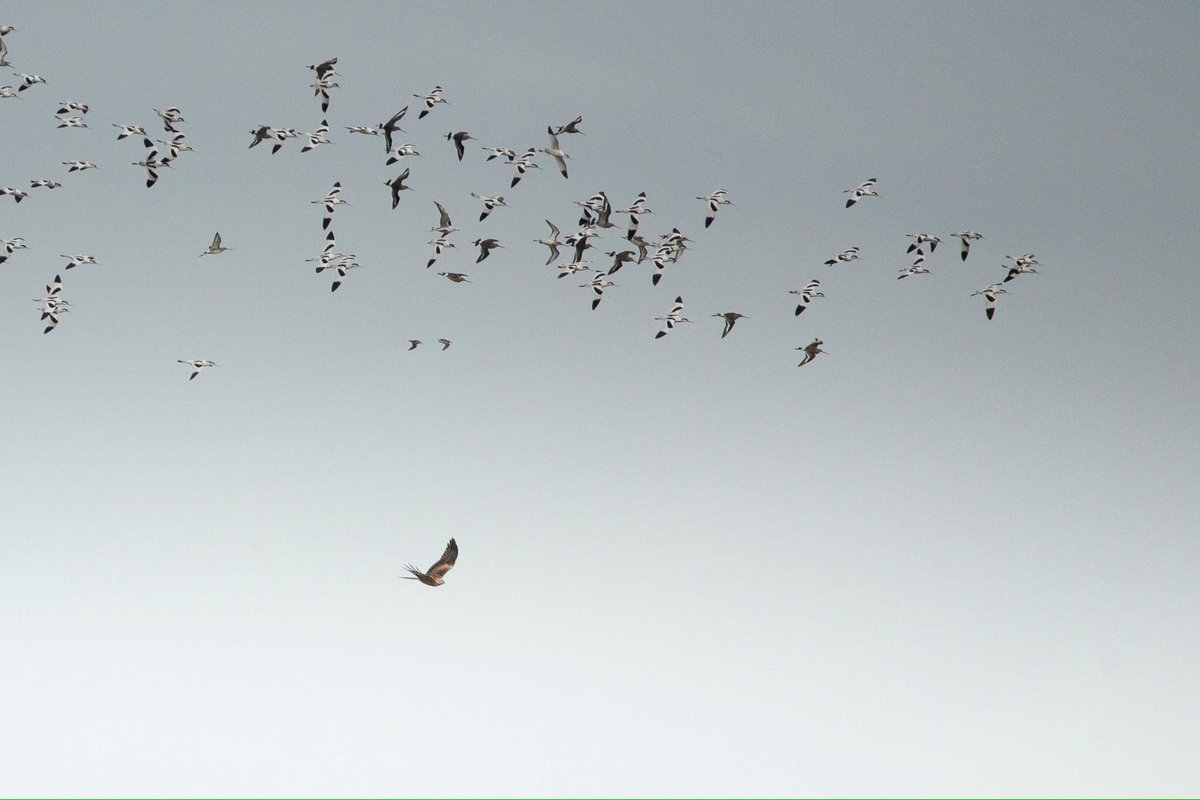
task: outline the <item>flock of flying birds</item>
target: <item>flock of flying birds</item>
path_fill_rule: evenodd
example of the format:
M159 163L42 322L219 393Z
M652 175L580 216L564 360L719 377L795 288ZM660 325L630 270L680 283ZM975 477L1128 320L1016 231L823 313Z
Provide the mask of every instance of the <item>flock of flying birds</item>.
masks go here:
M677 226L655 238L641 235L640 218L653 212L643 191L625 208L615 209L603 190L575 203L580 209L577 230L566 235L547 218L548 235L532 240L549 251L545 266L556 265L558 278L577 275L587 278L579 287L590 290L592 311L600 306L607 290L617 285L609 278L629 264L652 262L651 285L658 286L668 266L678 263L692 241ZM178 126L187 122L178 106L154 109L167 137L154 141L144 126L116 123L118 140L141 136L145 156L131 165L145 169L147 190L155 187L161 173L192 149ZM560 137L584 134L582 115L563 125L546 127L547 146L521 152L505 147L483 147L488 162L499 162L513 169L508 189L515 189L531 170L539 169L539 156L548 156L563 179L569 179L568 154ZM332 275L330 291L338 291L352 270L361 266L353 253L340 252L332 225L338 207L346 204L339 180L324 197L310 202L322 206L323 247L319 255L307 260L315 263L315 273ZM396 138L409 111L408 104L377 125L344 126L348 133L382 138L388 167L423 156L412 143L398 144ZM259 124L251 132L250 149L269 143L271 155L278 154L290 138L301 141L300 153L309 153L331 142L326 118L313 132ZM993 319L998 296L1009 293L1005 285L1022 275L1037 273L1034 254L1009 257L1005 278L972 294L984 299L986 319ZM63 295L62 275L55 275L38 302L45 334L55 329L72 305ZM931 274L925 262L942 241L936 234L907 234L912 263L901 270L897 280ZM443 203L436 201L437 219L426 269L431 268L448 250L456 247L451 235L459 231ZM326 116L335 90L339 88L336 57L307 67L316 75L312 87ZM426 573L409 566L411 578L432 586L440 586L457 559L457 544L452 538L441 558ZM88 103L70 101L57 104L58 129L88 129ZM588 256L602 232L614 228L624 233L619 246L604 252L612 263L595 267ZM682 296L677 296L669 312L654 320L663 323L653 338L662 339L687 320ZM711 228L722 206L733 205L725 189L695 197L705 205L704 229ZM41 75L13 72L20 85L0 87L0 100L21 98L28 89L47 82ZM423 120L448 100L441 85L418 95L416 120ZM794 314L800 316L814 300L825 297L817 278L790 292L798 298ZM508 206L504 196L471 192L470 196L480 204L479 224ZM847 210L869 198L879 198L874 177L845 191ZM401 205L412 170L407 166L388 182L392 210ZM460 162L468 156L468 143L477 139L468 131L450 131L445 135ZM476 265L504 246L498 237L475 238ZM24 238L0 238L0 265L26 246ZM722 322L721 338L726 338L746 315L731 311L712 314ZM973 242L984 238L974 230L950 234L961 242L960 258L966 262ZM824 352L821 338L794 349L804 351L798 366L805 366ZM837 266L860 259L860 247L852 246L832 256L824 265ZM217 363L206 359L177 359L190 369L189 381ZM0 28L0 66L10 67L6 38L16 29L4 24ZM64 270L98 263L90 254L67 255ZM92 161L62 161L68 174L99 168ZM229 252L218 231L201 257ZM31 194L17 187L0 187L0 197L9 196L18 204ZM30 190L63 188L59 181L46 178L30 180ZM454 283L471 283L468 273L447 271L436 273ZM624 227L611 220L614 214L627 216ZM443 352L451 346L451 339L437 338ZM418 349L423 340L410 339L408 351Z

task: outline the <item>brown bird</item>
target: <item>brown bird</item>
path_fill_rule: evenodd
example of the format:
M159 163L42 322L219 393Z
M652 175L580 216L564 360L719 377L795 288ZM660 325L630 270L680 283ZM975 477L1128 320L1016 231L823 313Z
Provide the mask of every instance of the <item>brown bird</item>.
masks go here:
M458 546L452 537L441 557L427 572L422 572L411 565L404 566L412 575L400 577L407 579L418 580L424 584L431 586L438 586L443 585L445 575L454 567L458 553Z
M456 133L452 132L447 133L446 139L454 142L456 148L459 161L462 161L465 151L464 141L475 138L465 131L461 131Z
M445 276L450 280L457 283L465 282L469 282L467 274L453 272L439 272L438 275Z
M725 312L711 315L715 317L719 317L724 319L724 329L720 338L725 338L731 331L739 318L744 318L744 315L737 312Z
M480 248L480 254L477 259L476 263L479 263L488 257L491 250L499 247L503 247L496 238L489 238L487 239L478 239L473 242L474 245Z

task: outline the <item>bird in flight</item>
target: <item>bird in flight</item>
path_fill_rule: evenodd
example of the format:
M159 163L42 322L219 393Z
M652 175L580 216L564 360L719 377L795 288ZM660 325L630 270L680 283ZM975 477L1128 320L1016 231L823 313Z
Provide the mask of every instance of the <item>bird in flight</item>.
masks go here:
M425 106L419 114L417 119L423 119L433 108L437 104L444 104L448 101L444 99L442 86L438 85L426 95L412 95L422 100Z
M720 205L732 205L732 202L726 199L727 191L722 189L713 192L706 196L699 196L695 199L700 199L706 201L709 206L709 211L705 221L705 228L709 228L714 220Z
M911 253L925 244L929 244L929 251L931 254L936 250L936 246L941 242L940 238L934 235L925 233L907 234L905 235L915 240L910 244L906 252Z
M398 123L401 121L409 109L407 105L386 121L379 124L378 129L383 133L385 146L385 150L390 152L393 148L392 139L394 132L398 131L403 132Z
M846 202L846 208L850 208L858 202L862 197L878 197L879 195L873 190L876 183L876 178L871 178L855 188L844 190L844 193L850 193L851 197Z
M475 138L465 131L448 132L446 136L446 140L452 140L456 148L458 159L461 163L463 159L465 151L465 141Z
M720 338L725 338L731 331L739 318L744 318L743 314L736 312L725 312L712 315L724 319L724 328Z
M994 316L996 299L998 295L1008 293L1007 289L1003 288L999 282L979 291L973 292L971 296L983 296L986 302L986 308L985 312L988 320L992 320Z
M684 307L681 295L676 297L672 310L664 317L654 318L659 321L664 321L664 326L655 336L656 340L665 336L673 329L676 324L691 321L681 315Z
M410 564L404 567L412 575L400 576L405 579L417 580L424 584L431 586L439 586L443 584L445 576L455 565L458 554L458 547L453 537L447 545L440 559L431 566L426 573L417 569Z
M820 290L820 280L813 280L801 289L795 290L790 290L790 293L799 295L800 299L795 311L795 315L798 316L806 309L808 305L814 298L819 297L824 298L825 296Z
M474 245L480 248L480 253L475 263L479 263L488 257L492 249L503 247L500 243L498 239L492 238L486 239L478 239L473 242Z
M437 274L447 278L451 281L456 283L467 282L471 282L466 274L454 272L440 272Z
M794 348L805 352L805 356L798 366L803 366L813 360L818 354L828 352L821 349L823 342L819 339L814 339L814 341L807 346Z
M546 224L550 227L551 233L550 238L534 240L536 243L544 245L548 247L551 252L545 265L549 265L559 257L559 246L563 243L559 240L560 230L550 220L545 220Z
M561 149L557 136L548 127L547 129L549 136L549 147L538 150L553 157L560 171L564 178L568 178L568 174L565 159L570 157Z
M194 369L188 380L193 380L203 369L216 366L215 362L205 359L201 360L177 360L179 363L188 365Z
M964 261L966 260L970 250L970 242L973 240L978 240L983 238L981 234L973 231L966 231L952 234L952 236L959 238L961 242L961 260Z
M442 350L444 351L450 347L452 343L452 341L448 339L444 338L438 338L438 343L442 344Z
M216 232L212 241L207 250L200 254L201 256L211 254L218 254L233 249L223 246L221 236L219 232Z
M583 134L584 132L578 129L578 125L582 123L582 116L580 115L570 122L554 131L555 135L560 135L564 133L579 134Z
M392 206L393 211L398 205L400 191L410 189L413 187L403 185L405 180L410 176L410 169L406 168L398 177L391 181L386 181L385 184L391 188Z
M409 341L410 347L407 349L410 351L416 349L421 343L422 345L422 340L416 339L411 339L407 341Z
M859 258L859 246L854 246L843 251L832 258L823 263L827 266L831 266L840 263L847 263Z
M472 191L469 195L479 200L484 204L484 211L480 214L479 221L481 222L488 217L495 208L501 206L508 207L502 196L482 196Z

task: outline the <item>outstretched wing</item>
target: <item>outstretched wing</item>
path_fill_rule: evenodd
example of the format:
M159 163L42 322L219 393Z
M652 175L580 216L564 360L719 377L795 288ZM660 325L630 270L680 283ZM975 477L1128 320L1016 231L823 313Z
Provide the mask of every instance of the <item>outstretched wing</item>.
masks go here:
M449 542L439 561L432 565L428 571L429 576L435 578L442 578L454 567L458 554L458 547L453 537Z

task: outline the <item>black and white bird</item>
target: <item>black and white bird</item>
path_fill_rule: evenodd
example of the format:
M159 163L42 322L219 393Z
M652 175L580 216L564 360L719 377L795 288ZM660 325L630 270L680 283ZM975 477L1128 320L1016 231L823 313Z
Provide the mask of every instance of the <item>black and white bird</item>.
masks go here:
M465 152L465 141L475 139L472 135L466 131L461 131L457 132L449 132L445 135L447 140L453 141L459 161L462 162Z
M28 193L18 188L12 187L4 187L0 189L0 197L7 195L12 197L16 203L20 203L24 198L28 196Z
M273 129L274 135L277 140L271 151L273 155L279 152L287 139L295 138L299 138L303 135L297 130L290 128L279 128Z
M865 197L879 197L874 188L877 182L875 178L871 178L853 189L844 190L844 193L848 193L852 196L847 200L845 207L849 208L856 204L859 200Z
M146 132L143 126L137 125L128 125L113 123L113 127L117 127L119 131L117 138L119 140L135 135L147 136Z
M433 265L446 249L455 247L454 243L450 241L447 235L442 235L436 239L427 243L434 246L434 250L426 265L428 270Z
M97 263L94 257L90 255L75 255L61 254L60 257L68 259L65 269L69 270L75 267L89 264L96 265Z
M1013 265L1008 267L1008 271L1006 276L1002 282L1006 283L1015 279L1017 276L1025 274L1040 274L1037 270L1033 268L1033 264L1039 263L1036 259L1030 258L1028 259L1017 259Z
M42 76L35 74L27 74L14 72L13 75L21 79L22 85L18 87L17 91L20 92L24 91L36 84L46 84L46 80Z
M222 242L222 238L219 232L216 232L211 244L204 252L199 255L202 256L211 254L216 255L232 249L224 246Z
M340 84L333 80L331 76L317 79L311 86L314 90L314 96L321 97L321 109L323 114L328 112L331 99L331 89L340 88Z
M705 196L699 196L695 199L700 199L707 202L709 210L705 220L705 228L710 227L721 205L732 205L732 201L728 200L726 190L721 189L713 192Z
M5 263L8 259L16 250L27 249L25 241L23 237L14 237L12 238L0 240L0 264Z
M63 187L61 183L51 179L38 179L31 181L31 188L41 188L54 189Z
M141 166L147 170L146 188L150 188L158 181L158 170L164 167L170 167L172 159L169 157L161 157L157 149L149 138L145 138L143 143L147 150L146 158L138 162L131 162L136 166Z
M309 142L301 148L301 153L308 152L323 144L330 144L331 140L328 137L329 128L326 120L323 119L320 125L316 131L305 134Z
M479 221L481 222L489 216L496 207L508 207L502 196L482 196L472 191L469 195L479 200L484 204L484 211L480 214Z
M482 149L491 153L485 160L490 161L502 156L508 164L512 162L517 158L516 152L510 148L504 147L490 147Z
M959 238L961 242L961 249L960 253L962 262L966 260L970 250L970 242L974 240L979 240L983 238L982 235L974 231L966 231L952 234L952 236Z
M81 116L73 116L71 117L56 117L59 122L56 128L87 128L89 127Z
M711 315L715 317L723 318L724 322L724 328L720 338L725 338L732 330L737 320L741 318L747 318L743 314L736 312L724 312Z
M533 160L537 151L535 148L529 148L526 152L511 162L516 172L510 183L510 189L515 187L522 179L528 170L539 168L537 164Z
M983 289L973 292L971 296L982 296L986 302L985 311L987 319L990 320L994 318L996 300L999 295L1008 293L1007 289L1003 288L1002 283L997 283Z
M391 181L385 181L385 185L389 186L391 190L392 206L393 211L398 206L400 193L403 190L410 190L412 187L404 185L404 181L410 176L410 169L406 168L399 176Z
M318 64L310 65L307 68L315 71L318 80L324 79L330 75L335 74L334 67L338 61L338 57L334 57Z
M216 366L216 363L208 359L194 360L187 360L177 359L178 363L185 364L194 369L188 380L192 380L205 369Z
M439 560L432 565L425 573L408 564L404 568L412 575L400 576L406 579L417 580L426 585L433 586L442 586L446 575L455 565L458 554L458 547L453 537L449 542Z
M342 284L347 276L349 270L362 266L355 260L353 255L349 256L344 256L330 266L335 272L335 279L331 284L331 292L335 292Z
M75 172L90 169L98 169L98 167L95 163L88 161L65 161L61 164L68 166L68 172Z
M906 252L911 253L926 244L929 244L929 253L931 254L936 250L936 246L941 242L940 238L934 235L925 233L917 234L906 234L907 237L914 239L914 242L910 244Z
M820 280L812 280L801 289L790 290L789 293L798 295L800 299L794 313L797 317L805 310L812 300L818 297L823 298L826 296L820 290Z
M439 85L425 95L414 94L413 96L422 100L425 106L418 115L418 119L422 119L438 104L444 104L447 102L444 97L442 87Z
M322 230L328 230L335 212L336 206L349 203L341 197L342 186L340 181L336 181L329 192L323 199L310 201L313 204L321 204L324 208L324 214L322 224Z
M178 132L173 126L176 124L186 122L179 108L174 106L170 106L163 110L153 109L163 122L165 132L174 133Z
M594 297L591 307L593 311L598 307L603 297L605 289L616 286L616 284L608 280L605 274L601 272L597 272L595 276L587 283L580 285L580 288L589 288L593 291Z
M807 346L794 348L798 350L803 350L805 354L803 360L797 366L803 366L813 360L818 354L828 352L821 349L823 342L819 339L814 339L814 341Z
M76 101L67 101L60 104L60 108L55 113L60 116L65 114L76 113L86 115L89 110L88 104L83 103Z
M684 307L681 295L677 297L671 310L666 316L654 318L655 320L664 322L662 329L656 333L655 338L658 339L667 335L677 324L691 321L682 316Z
M831 266L840 263L846 263L859 259L859 246L853 246L837 254L833 257L825 262L825 266Z
M654 212L646 206L647 199L645 191L642 191L628 209L620 209L617 213L624 213L629 215L629 219L626 236L627 240L632 240L636 234L639 224L639 216L643 214L649 214Z
M560 256L559 247L564 243L559 240L560 229L547 219L545 222L549 227L551 232L549 238L535 240L535 242L548 247L550 252L546 265L553 263Z
M402 158L412 156L423 157L412 144L406 144L391 149L387 152L389 157L385 163L389 166L397 162Z

